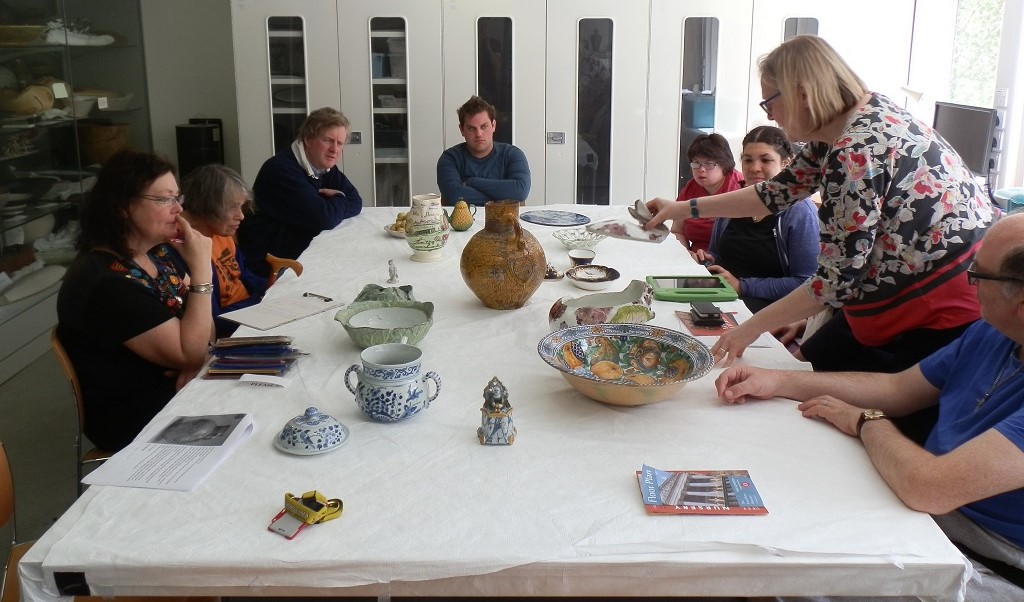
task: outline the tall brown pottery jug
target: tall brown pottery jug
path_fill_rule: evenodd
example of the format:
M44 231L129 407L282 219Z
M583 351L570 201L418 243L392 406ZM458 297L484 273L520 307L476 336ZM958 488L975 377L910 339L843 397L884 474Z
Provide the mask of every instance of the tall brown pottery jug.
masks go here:
M509 200L505 201L490 201L485 204L485 228L474 235L465 246L461 256L461 273L467 285L486 307L496 309L514 309L522 307L543 282L546 265L546 257L538 240L529 232L522 228L519 218L519 201Z

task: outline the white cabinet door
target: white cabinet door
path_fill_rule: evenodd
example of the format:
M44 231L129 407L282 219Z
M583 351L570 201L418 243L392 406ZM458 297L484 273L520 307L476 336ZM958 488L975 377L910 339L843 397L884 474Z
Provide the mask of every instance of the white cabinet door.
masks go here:
M497 98L488 98L483 92L489 85L504 88L511 84L511 137L506 139L523 150L530 164L532 186L526 204L537 205L545 203L544 89L545 83L545 43L539 36L545 29L545 0L447 0L444 5L443 36L444 73L443 106L444 148L449 147L464 141L459 132L456 109L474 94L484 95L484 99L498 105L499 113L504 108ZM510 39L480 38L481 20L490 21L507 18L511 29ZM509 123L503 123L500 114L497 125L498 135L509 131ZM481 85L481 76L491 76L494 81ZM492 63L480 60L481 55Z
M442 92L443 86L441 45L442 33L441 0L376 0L372 2L339 2L333 50L340 64L342 108L352 123L352 131L361 133L361 143L349 143L345 150L345 173L357 187L367 204L409 206L408 195L436 191L436 160L442 150ZM397 66L393 55L384 74L373 63L387 47L377 48L382 41L404 47L404 64ZM403 107L382 107L381 94L390 90L389 97L405 92L406 130L398 131L400 120L396 117ZM395 35L375 29L376 18L399 21L402 27L393 31ZM405 153L390 153L398 143L404 147ZM401 142L383 140L385 134L395 137Z
M690 178L688 168L682 170L690 140L701 132L718 132L728 139L738 162L741 141L747 129L749 71L747 67L750 54L752 0L653 0L651 11L651 33L646 186L647 198L658 196L675 199L680 189L680 177ZM691 92L684 95L684 87Z
M269 17L297 17L301 19L305 69L303 85L305 96L303 105L314 109L324 106L338 106L340 85L338 64L337 17L337 0L306 0L300 3L284 0L232 0L231 9L239 131L240 161L243 177L250 183L254 180L262 163L274 154L274 118L272 97L271 50L268 23Z
M546 154L544 203L551 204L572 202L626 204L644 196L644 155L646 131L648 40L648 2L612 0L553 0L547 5L546 136Z

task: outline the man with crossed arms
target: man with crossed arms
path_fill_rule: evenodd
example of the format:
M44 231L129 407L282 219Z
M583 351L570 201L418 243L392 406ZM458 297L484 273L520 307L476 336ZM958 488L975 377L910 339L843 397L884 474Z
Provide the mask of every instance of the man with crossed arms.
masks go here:
M860 438L874 466L896 495L910 508L932 514L945 533L972 560L977 571L968 584L967 600L1024 600L1024 361L1024 213L1005 217L990 228L966 276L977 289L982 319L970 326L959 339L905 371L896 374L781 371L742 366L728 368L716 380L717 395L731 404L780 396L800 401L797 407L805 417L825 420L847 435ZM923 449L902 434L886 417L901 416L937 403L939 418Z

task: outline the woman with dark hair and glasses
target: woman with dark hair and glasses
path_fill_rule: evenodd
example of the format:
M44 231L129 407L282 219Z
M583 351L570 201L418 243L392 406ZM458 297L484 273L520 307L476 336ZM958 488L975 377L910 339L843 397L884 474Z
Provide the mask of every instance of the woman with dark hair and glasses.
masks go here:
M211 241L181 218L182 201L171 162L152 153L126 149L114 154L103 167L94 186L81 205L81 233L77 245L79 253L65 275L58 297L58 337L71 359L82 388L86 437L102 450L117 450L127 445L204 363L213 331Z
M719 218L715 220L708 249L690 252L698 263L712 262L708 270L725 278L752 312L757 312L796 289L815 272L819 247L819 228L816 208L811 199L807 198L787 209L767 218ZM793 147L783 130L770 126L757 126L744 136L740 163L745 187L768 180L790 164L794 156Z
M260 302L268 286L268 280L249 269L233 238L246 214L252 210L253 194L240 175L226 166L213 164L199 167L184 179L182 189L186 202L183 216L193 227L213 240L213 278L214 290L212 302L217 337L228 337L237 329L238 323L219 318L221 314L253 305Z
M718 133L698 135L689 147L687 153L693 177L680 192L676 201L681 202L706 196L737 190L742 186L740 174L735 169L735 161L727 140ZM706 218L692 218L673 222L672 231L683 246L691 252L707 249L710 241L714 219Z
M863 81L822 37L801 35L783 43L759 61L763 107L792 140L807 143L792 163L772 179L737 191L680 204L657 198L647 205L656 214L646 227L651 228L667 219L678 220L691 217L764 217L792 206L814 192L821 192L821 249L815 274L804 285L720 337L712 350L718 358L735 359L763 332L775 330L815 315L829 306L840 310L801 346L801 353L818 370L854 370L895 372L909 367L952 340L979 317L979 305L964 273L994 215L993 207L957 152L930 127L888 98L868 90Z

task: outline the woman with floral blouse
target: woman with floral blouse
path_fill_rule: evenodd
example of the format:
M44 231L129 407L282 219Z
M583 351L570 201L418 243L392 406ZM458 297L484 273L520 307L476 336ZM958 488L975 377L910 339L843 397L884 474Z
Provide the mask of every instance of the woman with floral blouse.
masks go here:
M821 251L816 272L804 285L721 337L711 350L729 363L763 332L777 329L817 314L828 305L841 310L801 346L801 353L818 370L859 370L893 372L905 369L957 337L979 314L978 302L965 274L980 241L993 219L993 208L960 157L935 131L884 96L871 92L827 42L815 36L798 36L778 46L760 61L762 108L794 140L808 143L790 166L768 181L737 191L680 204L661 198L647 203L656 216L647 225L652 228L667 219L766 216L786 208L816 192L821 193Z
M111 157L100 171L95 184L80 209L82 231L78 243L79 254L66 273L57 297L58 335L75 368L83 393L85 435L99 448L113 452L127 445L204 363L213 331L211 241L181 217L182 199L171 162L152 153L125 148Z

